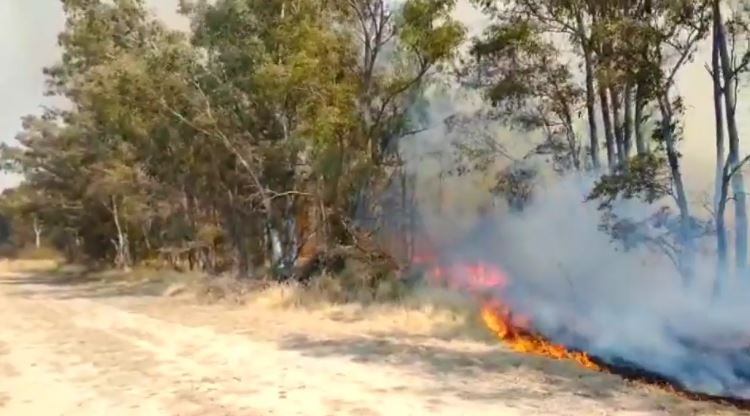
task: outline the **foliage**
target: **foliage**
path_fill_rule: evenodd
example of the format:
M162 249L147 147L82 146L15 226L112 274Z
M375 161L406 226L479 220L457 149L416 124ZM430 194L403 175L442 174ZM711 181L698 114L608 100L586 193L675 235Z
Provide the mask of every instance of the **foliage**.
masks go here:
M465 75L473 86L485 88L487 98L496 110L496 116L525 131L543 130L548 143L559 142L562 146L550 147L569 168L581 168L581 147L574 129L574 118L582 103L584 91L573 80L573 76L568 65L557 58L562 51L552 42L546 39L542 30L537 23L525 19L520 16L515 16L491 25L482 37L474 41L471 52L475 59L475 64L469 67L471 73Z
M385 210L379 192L398 182L402 208L416 202L401 151L402 140L425 129L429 111L426 90L461 56L467 31L453 16L456 0L251 0L181 1L181 12L192 21L189 34L169 30L147 11L143 0L61 0L67 23L59 37L62 59L45 70L49 94L65 99L68 105L25 118L15 145L0 147L1 168L24 175L24 184L3 194L0 211L13 231L12 245L51 244L71 258L110 262L124 268L143 262L163 262L216 272L235 270L239 276L309 277L310 271L360 256L372 264L387 264L384 277L397 267L356 223L355 216L376 217ZM665 0L622 2L585 0L473 0L491 21L484 33L468 42L468 55L458 70L460 86L480 89L486 103L476 114L451 116L444 123L449 135L458 135L454 173L499 170L491 192L506 199L511 209L520 210L532 199L538 172L530 159L543 157L560 176L585 170L600 177L587 199L600 205L604 229L628 248L657 241L682 268L704 226L691 215L680 166L684 105L674 85L678 71L694 58L698 43L709 35L718 0ZM723 22L734 56L721 95L748 66L748 53L733 48L748 35L744 12L737 10ZM616 201L635 199L660 206L665 197L675 198L678 214L658 209L645 220L616 216ZM499 122L515 131L541 133L542 141L527 144L524 155L516 158L487 122ZM601 169L600 148L607 154L608 170ZM654 119L656 127L649 137L645 122ZM413 225L417 220L411 217L396 223Z
M15 147L2 147L3 168L24 174L24 184L4 194L1 208L28 242L32 227L70 256L109 261L126 268L135 263L163 258L212 271L235 269L242 277L271 271L285 277L305 252L331 249L351 242L347 225L354 210L356 190L374 186L373 177L382 182L392 171L385 153L415 126L409 112L440 65L451 58L463 37L464 28L450 17L453 0L408 0L396 6L380 0L232 0L181 2L181 10L192 22L189 35L167 29L146 10L143 0L61 0L67 20L59 39L63 58L45 71L50 94L65 98L71 104L64 109L51 109L40 117L27 116Z
M599 201L599 209L611 209L618 198L627 199L638 199L650 204L655 202L671 194L671 179L665 165L664 156L654 153L639 155L630 160L627 170L605 175L599 179L587 197L589 201Z

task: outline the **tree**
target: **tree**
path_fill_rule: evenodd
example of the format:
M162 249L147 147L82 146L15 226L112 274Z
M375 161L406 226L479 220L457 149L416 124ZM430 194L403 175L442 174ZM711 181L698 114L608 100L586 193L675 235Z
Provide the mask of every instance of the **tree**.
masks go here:
M229 0L180 4L193 23L190 37L166 29L146 11L142 0L62 0L67 22L59 41L64 53L60 62L45 70L50 92L71 102L69 110L50 110L41 118L29 118L19 139L20 146L3 150L4 167L17 169L25 175L25 186L38 193L51 208L36 223L67 237L58 240L67 247L80 247L93 259L108 259L122 267L167 253L185 255L190 266L210 264L213 272L233 267L240 276L262 274L266 268L279 277L288 277L304 246L312 244L332 250L341 244L351 245L354 210L361 200L355 190L377 191L397 166L399 138L409 134L417 123L410 112L433 73L452 57L463 36L463 28L450 18L451 0L410 0L396 6L383 1Z
M592 167L597 170L600 166L599 155L599 140L596 113L596 45L594 26L593 4L586 1L576 1L570 2L525 0L511 1L475 0L496 22L486 35L487 46L492 45L493 31L496 36L504 32L508 35L513 33L535 39L535 43L543 42L557 51L574 51L582 58L586 84L581 88L576 88L585 92L585 104L589 133L589 151ZM525 51L524 44L518 44L522 47L518 51ZM613 149L607 147L609 153ZM542 52L539 56L546 56ZM548 58L556 55L550 54ZM579 111L575 109L575 114Z
M599 110L602 121L610 174L604 176L591 194L594 199L645 197L648 203L667 195L674 197L678 210L680 227L670 229L680 247L680 269L689 281L693 240L703 233L691 214L683 179L678 148L681 130L679 122L683 102L674 89L676 75L692 58L700 41L705 38L710 27L710 4L706 1L657 1L619 2L517 0L509 2L478 1L492 16L495 21L475 50L493 58L488 72L480 74L492 83L489 95L494 103L504 103L508 114L518 115L521 108L530 108L538 114L552 114L565 125L572 126L568 115L579 113L577 108L585 107L589 126L591 166L598 166L595 149L598 145L595 111ZM564 73L557 68L566 68L570 59L584 74L581 87L569 76L562 77L567 89L554 88L558 83L538 75ZM648 149L644 128L648 107L655 107L660 117L652 138L658 145L656 149ZM655 163L664 163L669 173L670 189L652 196L652 190L663 189L660 179L644 173L662 171ZM550 98L566 103L555 107L544 106ZM635 159L631 157L633 135L638 153ZM571 95L554 95L559 90L577 92ZM663 157L650 153L654 151L663 152ZM545 126L549 123L537 122L536 126ZM522 114L521 121L530 119ZM598 109L594 100L598 96Z
M483 39L477 40L471 50L476 60L477 82L472 84L485 88L487 97L496 109L500 118L526 130L541 129L545 132L546 141L551 148L564 149L562 157L569 169L582 170L581 147L574 127L575 115L582 103L584 93L573 81L573 76L566 64L557 62L554 57L560 53L553 43L544 40L539 31L529 22L513 22L507 24L491 26L485 33Z
M723 5L721 1L712 0L712 29L713 27L711 74L713 83L717 154L716 159L716 220L718 261L717 294L728 273L728 246L725 222L725 212L728 199L728 189L731 182L734 203L735 219L735 267L738 275L744 275L747 269L748 233L747 213L744 181L741 168L748 158L740 160L740 145L739 131L736 118L738 79L742 73L747 71L750 60L750 51L746 50L736 54L740 39L747 41L748 29L745 16L739 12L732 12L727 20L723 16ZM729 144L729 153L724 161L724 122L726 122Z

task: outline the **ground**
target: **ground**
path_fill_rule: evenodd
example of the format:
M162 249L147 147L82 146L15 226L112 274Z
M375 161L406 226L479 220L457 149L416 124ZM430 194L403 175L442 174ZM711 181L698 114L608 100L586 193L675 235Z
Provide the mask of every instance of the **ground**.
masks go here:
M258 301L241 306L197 303L193 296L167 296L142 290L118 290L98 282L64 281L45 273L3 272L0 281L0 415L253 415L577 415L680 415L743 414L739 410L715 403L692 401L656 387L627 382L614 375L593 372L578 368L575 364L514 354L491 340L463 335L446 325L428 324L423 312L336 308L320 309L283 308Z

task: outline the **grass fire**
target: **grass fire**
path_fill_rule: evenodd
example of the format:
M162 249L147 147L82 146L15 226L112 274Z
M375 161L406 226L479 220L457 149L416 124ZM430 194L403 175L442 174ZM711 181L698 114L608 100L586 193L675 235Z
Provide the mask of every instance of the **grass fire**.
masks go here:
M684 338L678 341L685 349L684 355L694 362L685 364L685 368L679 371L651 367L637 360L629 359L626 355L610 354L603 350L598 351L602 355L592 354L579 346L556 342L548 335L540 331L531 315L514 311L502 297L515 282L498 265L482 262L457 262L453 264L434 265L439 256L433 255L416 256L415 262L427 267L426 275L431 283L468 293L475 299L479 308L479 316L484 326L506 346L517 353L534 355L556 360L570 361L588 370L614 373L624 378L658 386L674 393L695 400L706 400L715 401L746 409L750 407L750 373L747 366L750 361L750 342L719 340L698 342ZM723 377L721 367L728 361L733 367L731 381ZM698 382L714 376L716 383L711 386ZM565 333L575 333L570 327ZM578 316L578 320L586 318Z
M511 311L499 301L485 303L481 310L481 317L488 329L513 350L520 353L534 354L561 360L572 360L589 369L598 371L602 368L593 362L586 353L570 351L565 346L552 343L534 332L529 326L529 320L514 318Z
M464 290L474 295L481 304L480 316L485 326L505 344L514 351L521 353L538 355L561 360L572 360L591 370L601 370L600 366L593 362L587 354L582 352L571 351L563 345L553 343L535 331L532 322L529 317L514 313L510 308L492 294L500 292L508 283L508 277L499 267L489 264L477 263L475 264L461 264L450 266L434 266L428 271L433 283L444 284L459 290ZM433 256L419 256L416 262L421 262L436 258Z

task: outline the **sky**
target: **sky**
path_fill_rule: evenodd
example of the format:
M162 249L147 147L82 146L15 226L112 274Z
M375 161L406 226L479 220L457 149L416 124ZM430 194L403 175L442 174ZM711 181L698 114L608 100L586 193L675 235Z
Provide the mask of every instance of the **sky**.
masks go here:
M50 0L1 0L0 5L0 95L0 140L5 143L10 142L20 128L20 117L29 113L38 113L43 100L44 80L41 70L43 66L53 63L57 54L56 35L62 27L64 19L58 2ZM18 178L3 174L0 178L0 189L17 184Z
M23 115L41 112L41 104L51 104L43 95L44 87L43 67L54 63L59 56L56 40L57 34L64 26L64 17L58 0L0 0L0 91L2 95L0 102L0 141L10 143L20 128L20 119ZM714 158L713 119L711 82L704 66L710 57L706 47L693 63L682 71L678 83L678 88L685 98L687 106L685 121L686 139L681 148L683 152L686 180L696 195L711 188ZM176 13L178 0L147 0L148 5L169 25L178 28L187 28L187 20ZM456 15L466 22L473 34L481 27L481 16L467 4L467 0L460 0ZM0 178L0 188L16 185L19 179L3 174ZM739 109L741 126L750 113L746 104ZM742 93L741 100L749 94ZM750 150L750 144L744 148Z
M21 117L28 114L39 114L42 110L42 106L54 103L44 95L44 77L42 73L43 67L53 64L60 56L57 44L57 34L63 29L65 21L60 2L56 0L0 0L0 95L0 141L10 144L21 127ZM187 20L176 13L178 0L147 0L148 5L166 22L172 27L187 28ZM16 185L20 179L14 175L0 174L0 189Z

